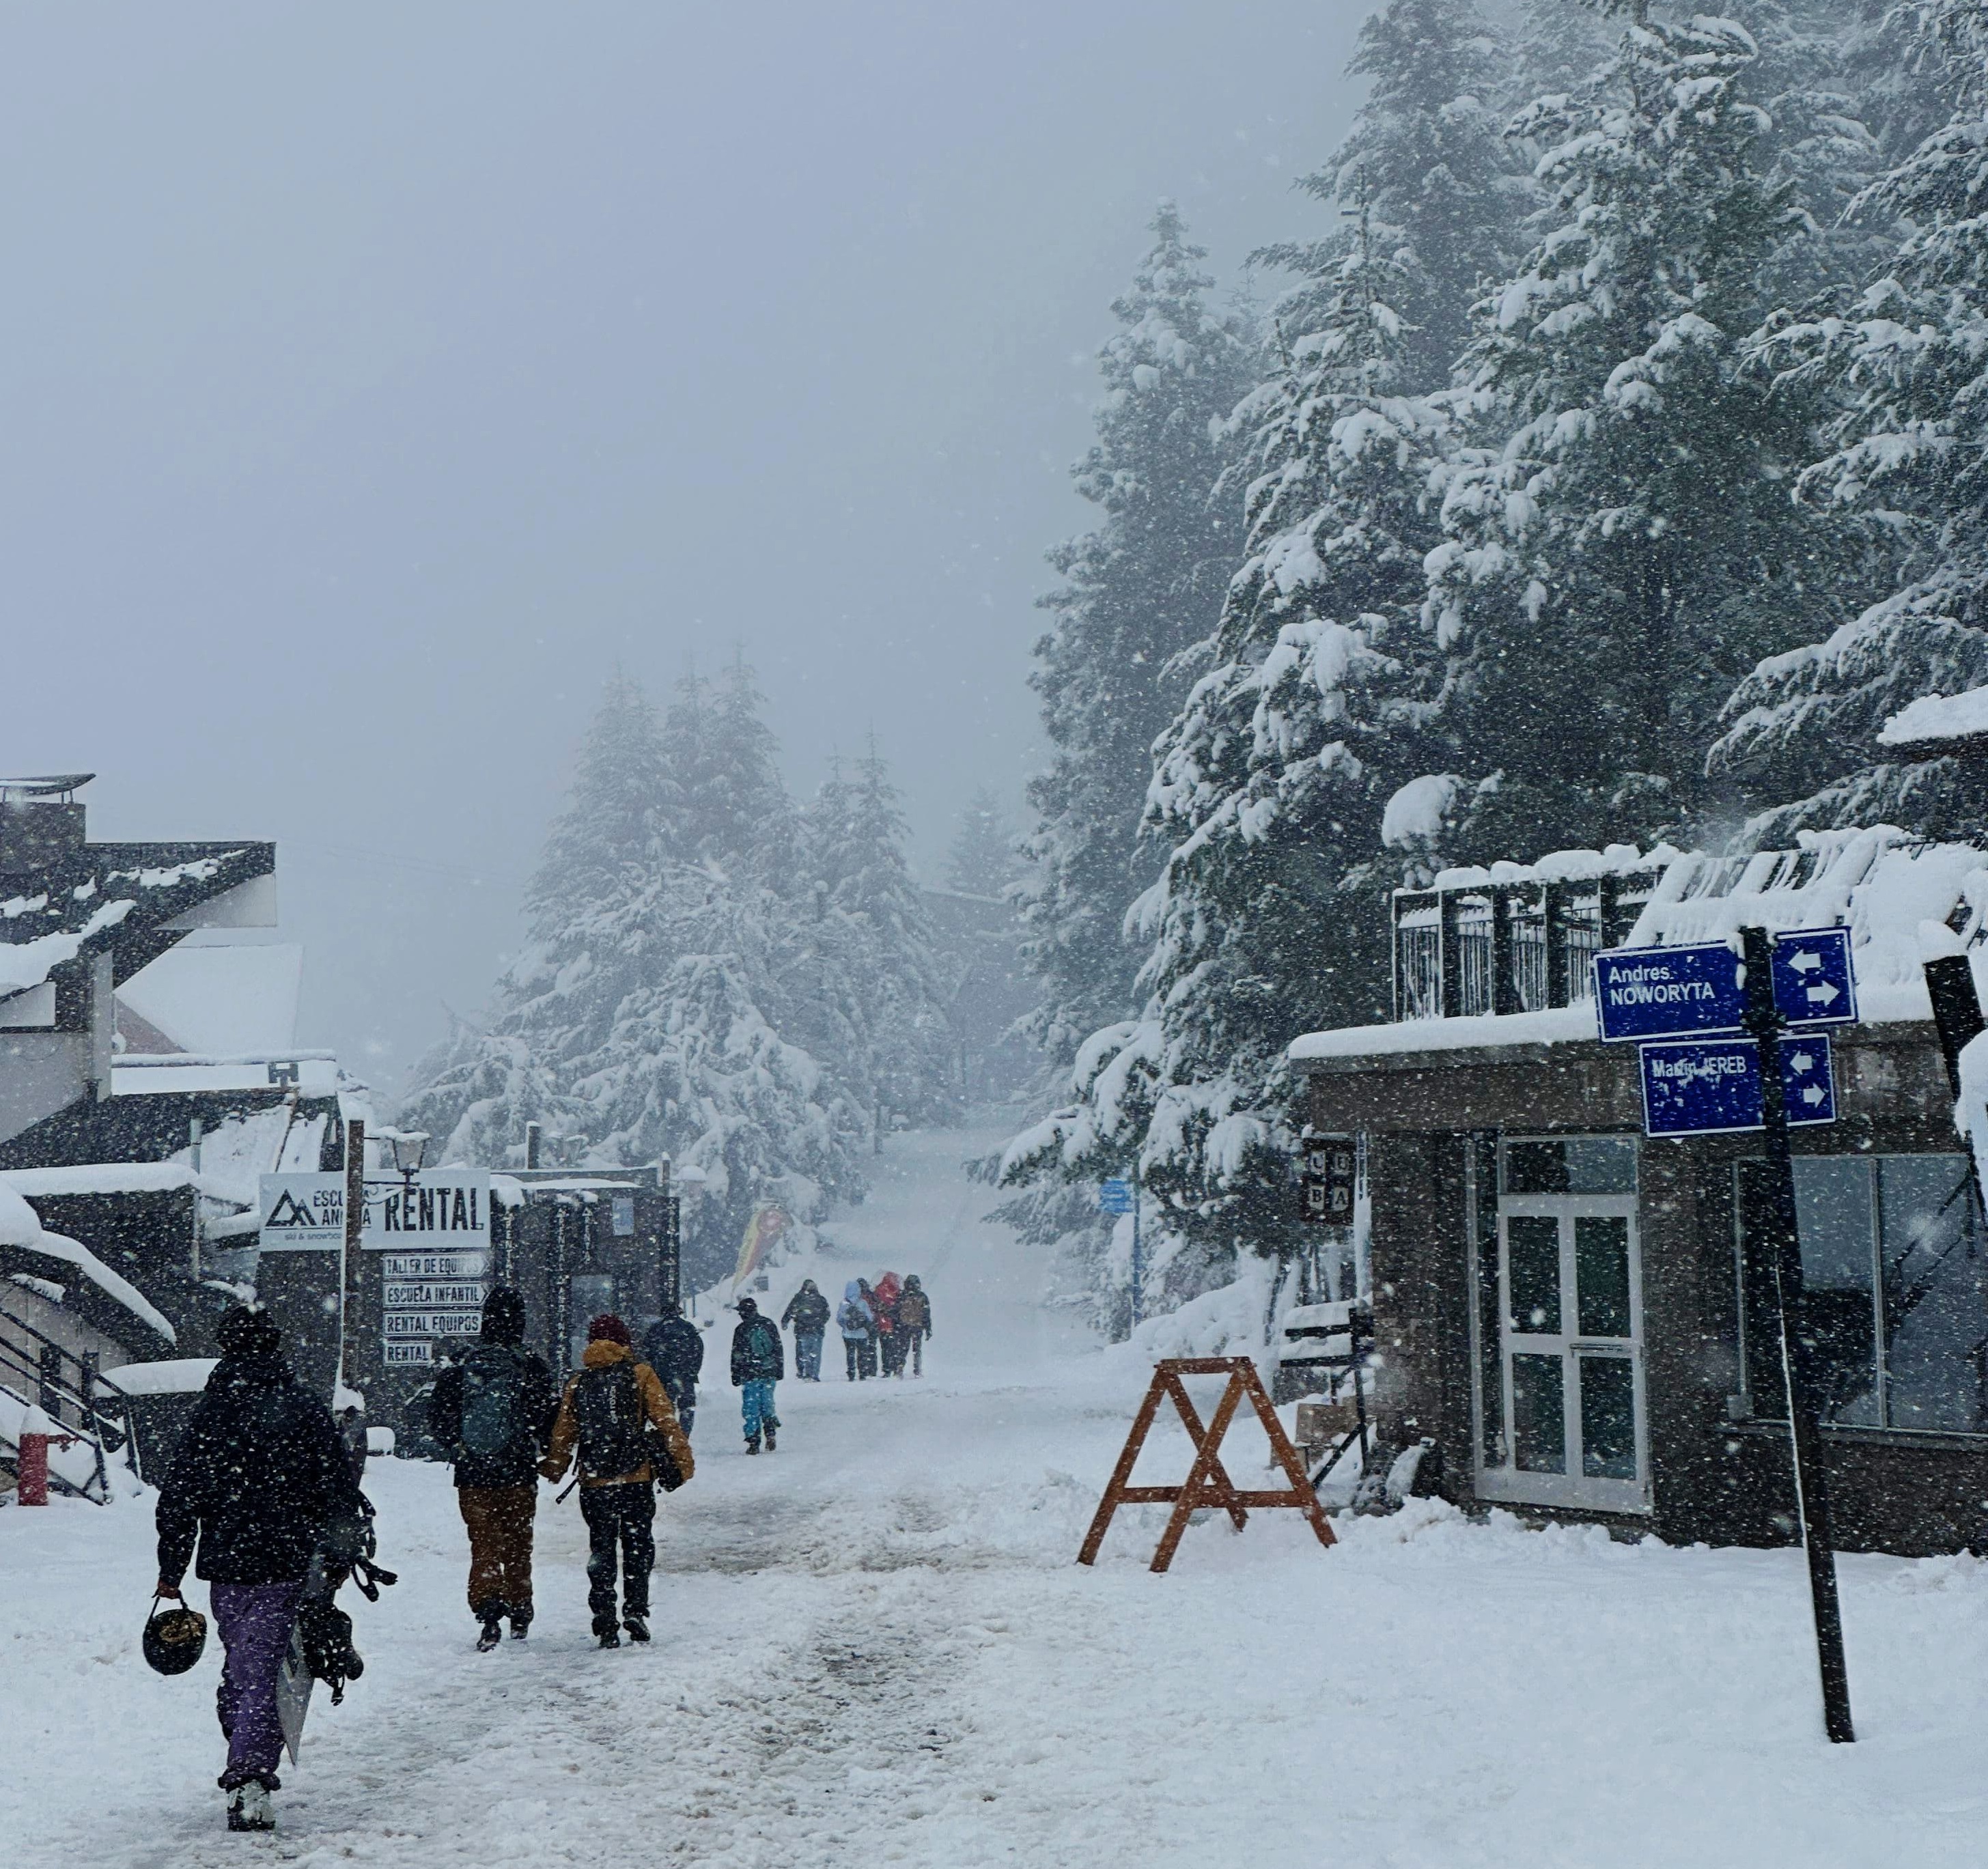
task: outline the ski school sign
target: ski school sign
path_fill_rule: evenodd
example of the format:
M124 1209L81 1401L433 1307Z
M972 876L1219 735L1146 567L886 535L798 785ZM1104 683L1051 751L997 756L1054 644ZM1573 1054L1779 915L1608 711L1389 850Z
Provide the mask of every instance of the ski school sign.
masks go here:
M490 1225L489 1175L486 1171L453 1169L367 1182L359 1244L369 1251L404 1252L424 1249L488 1250ZM344 1241L346 1178L335 1173L264 1174L260 1185L262 1251L336 1249Z

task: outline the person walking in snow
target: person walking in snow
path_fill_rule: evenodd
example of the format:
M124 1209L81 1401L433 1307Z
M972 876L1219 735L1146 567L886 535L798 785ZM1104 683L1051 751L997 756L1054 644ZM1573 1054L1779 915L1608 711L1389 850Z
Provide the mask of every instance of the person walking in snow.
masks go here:
M514 1286L497 1285L484 1300L481 1336L437 1378L429 1409L430 1433L451 1452L459 1510L470 1542L468 1604L481 1625L477 1648L485 1653L498 1647L506 1615L514 1640L525 1639L533 1614L532 1560L539 1462L558 1406L551 1370L543 1358L524 1347L526 1308L522 1294Z
M867 1280L859 1278L856 1282L863 1305L868 1316L867 1337L861 1347L859 1361L860 1374L867 1377L877 1375L879 1370L879 1324L877 1296Z
M702 1369L705 1349L702 1335L695 1325L682 1316L681 1302L671 1302L668 1313L649 1328L644 1339L644 1353L669 1397L686 1437L692 1433L697 1397L697 1380Z
M793 1329L795 1341L795 1374L798 1381L819 1382L822 1345L830 1316L830 1307L812 1278L804 1279L783 1312L781 1322Z
M758 1455L762 1435L767 1452L775 1452L779 1422L774 1408L775 1384L785 1374L784 1348L779 1330L771 1320L759 1314L756 1301L749 1297L739 1300L739 1323L734 1333L731 1353L731 1374L733 1383L741 1389L744 1434L749 1455Z
M695 1471L690 1445L655 1370L634 1357L627 1326L611 1313L592 1319L581 1370L570 1380L561 1401L541 1473L556 1483L576 1454L579 1468L581 1509L590 1537L587 1572L593 1631L602 1648L618 1648L621 1628L638 1644L649 1642L650 1573L654 1563L655 1458L664 1451L685 1481ZM617 1556L620 1572L620 1621L617 1618Z
M863 1288L860 1279L851 1279L846 1284L844 1296L837 1313L837 1328L844 1343L847 1362L847 1381L857 1381L868 1374L864 1362L874 1326L874 1316L862 1294Z
M898 1355L899 1373L902 1373L908 1354L911 1360L914 1376L922 1377L922 1342L933 1333L931 1303L917 1275L908 1275L898 1302L896 1322L901 1341Z
M882 1374L887 1377L902 1374L901 1342L898 1332L897 1314L901 1286L897 1274L887 1271L879 1279L871 1302L876 1316Z
M240 1304L225 1314L218 1331L221 1354L181 1438L161 1488L157 1510L158 1597L183 1601L181 1583L198 1544L197 1575L208 1585L211 1609L225 1652L216 1705L229 1754L218 1784L226 1794L229 1830L273 1830L272 1802L283 1742L277 1705L277 1681L313 1560L339 1522L359 1523L367 1512L328 1404L301 1387L280 1355L281 1332L265 1310Z

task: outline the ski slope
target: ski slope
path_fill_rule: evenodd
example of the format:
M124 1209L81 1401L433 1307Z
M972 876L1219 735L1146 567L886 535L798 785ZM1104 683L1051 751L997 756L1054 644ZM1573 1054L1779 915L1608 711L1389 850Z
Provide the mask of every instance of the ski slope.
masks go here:
M1310 1869L1320 1862L1551 1868L1971 1864L1988 1811L1976 1763L1988 1664L1988 1569L1972 1560L1845 1560L1845 1614L1861 1743L1834 1749L1821 1741L1801 1568L1795 1555L1623 1546L1596 1531L1529 1533L1419 1501L1393 1519L1348 1523L1328 1553L1287 1513L1195 1526L1168 1577L1148 1573L1158 1511L1123 1514L1094 1572L1071 1562L1144 1377L1038 1303L1043 1264L979 1217L989 1200L957 1167L987 1139L955 1131L898 1138L865 1208L830 1227L817 1279L917 1270L932 1289L938 1332L924 1382L782 1385L780 1452L745 1457L733 1391L714 1381L698 1415L698 1478L661 1509L654 1647L600 1653L588 1637L578 1511L541 1499L539 1620L530 1642L479 1657L463 1600L464 1543L444 1469L376 1462L383 1558L404 1577L377 1607L352 1605L368 1668L340 1708L314 1706L301 1767L286 1773L273 1840L223 1834L211 1699L218 1654L178 1681L150 1675L137 1651L152 1573L150 1515L141 1503L0 1512L0 1831L9 1869L198 1869L248 1859L394 1868L679 1863L740 1869L1006 1864ZM1150 1472L1185 1471L1185 1440L1155 1435Z

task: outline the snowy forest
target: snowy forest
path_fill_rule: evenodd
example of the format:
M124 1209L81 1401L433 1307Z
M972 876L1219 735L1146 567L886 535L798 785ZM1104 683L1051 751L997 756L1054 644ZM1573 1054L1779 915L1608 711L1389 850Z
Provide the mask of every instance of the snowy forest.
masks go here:
M874 740L797 807L781 779L756 678L742 655L715 681L688 673L661 713L632 679L614 675L581 751L572 791L527 894L526 944L498 984L488 1019L462 1021L421 1066L401 1117L438 1139L445 1160L499 1167L522 1164L528 1124L540 1125L549 1163L638 1165L665 1158L704 1176L703 1192L685 1218L686 1265L705 1283L728 1269L755 1205L773 1199L804 1222L863 1195L863 1161L882 1121L943 1120L950 1110L945 990L908 860L897 793Z
M1988 247L1974 204L1988 177L1988 2L1763 0L1716 18L1574 0L1394 0L1366 22L1352 69L1366 96L1344 140L1300 184L1288 240L1256 252L1239 289L1219 287L1180 209L1163 202L1100 351L1094 442L1073 473L1095 523L1057 547L1032 672L1049 756L1027 785L1029 830L1010 852L989 799L966 814L977 889L1009 892L1039 1001L1024 1026L1042 1061L1033 1111L982 1174L1026 1235L1060 1241L1100 1319L1122 1330L1131 1228L1095 1215L1097 1181L1134 1175L1148 1198L1148 1289L1172 1304L1232 1277L1239 1256L1294 1250L1293 1035L1388 1016L1388 891L1462 866L1618 845L1767 848L1807 828L1882 821L1933 835L1980 830L1945 763L1888 763L1877 735L1907 701L1988 681L1978 417ZM660 716L629 680L613 681L527 902L530 940L499 985L492 1015L427 1059L401 1118L446 1138L447 1159L516 1161L532 1120L576 1163L674 1159L710 1177L691 1252L715 1272L756 1201L777 1197L806 1218L861 1196L864 1152L885 1110L925 1122L948 1112L945 997L888 772L874 745L798 807L786 794L744 663L712 682L690 677Z

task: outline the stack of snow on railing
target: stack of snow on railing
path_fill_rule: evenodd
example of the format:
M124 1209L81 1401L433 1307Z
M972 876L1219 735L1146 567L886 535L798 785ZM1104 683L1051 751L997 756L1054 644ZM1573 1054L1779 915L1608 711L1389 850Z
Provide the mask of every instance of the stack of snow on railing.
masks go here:
M1847 924L1851 932L1861 1018L1866 1023L1929 1019L1932 1015L1922 970L1920 924L1943 924L1975 958L1980 973L1988 948L1988 853L1971 844L1928 842L1890 826L1800 833L1797 849L1727 857L1658 848L1638 860L1660 868L1646 897L1608 946L1669 946L1730 938L1750 924L1776 931ZM1394 1024L1306 1034L1290 1047L1293 1060L1593 1039L1595 1017L1584 984L1581 998L1565 1005L1507 1014L1412 1018ZM1437 879L1439 889L1476 892L1504 879L1502 865L1485 872L1448 871ZM1579 857L1621 873L1630 867L1621 852L1564 853L1550 864L1570 866Z

